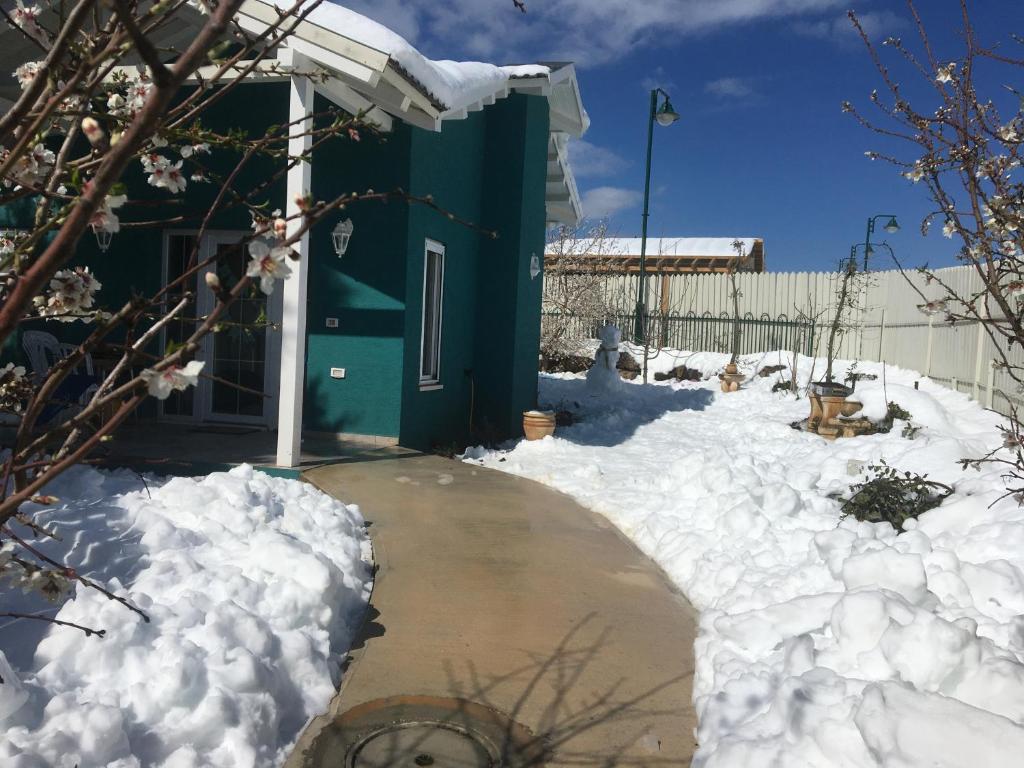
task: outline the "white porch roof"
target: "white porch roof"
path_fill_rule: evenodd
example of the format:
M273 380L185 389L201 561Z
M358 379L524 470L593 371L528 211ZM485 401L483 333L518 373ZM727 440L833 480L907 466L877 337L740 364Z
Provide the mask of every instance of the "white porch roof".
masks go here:
M550 110L550 132L547 179L547 217L550 223L576 224L582 215L578 192L564 149L568 136L580 137L589 125L589 118L583 106L573 65L566 63L501 66L479 62L437 61L426 58L405 39L384 26L336 3L323 2L299 22L287 42L288 49L275 51L275 67L265 66L255 76L263 80L287 80L290 69L307 70L312 66L326 74L326 80L316 83L316 90L337 105L353 113L361 111L386 131L395 117L426 130L440 131L445 121L463 119L516 91L546 96ZM39 58L39 50L7 24L0 27L0 106L16 98L20 90L12 74L18 64ZM159 32L157 43L170 50L188 43L205 17L192 7L185 7ZM245 0L235 21L246 32L257 34L278 20L282 0Z

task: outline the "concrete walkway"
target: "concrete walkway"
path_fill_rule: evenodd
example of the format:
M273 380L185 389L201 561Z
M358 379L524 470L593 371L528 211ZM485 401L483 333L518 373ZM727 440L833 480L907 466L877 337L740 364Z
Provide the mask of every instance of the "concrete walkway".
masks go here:
M434 456L413 455L332 465L307 471L305 478L343 501L359 504L368 522L379 568L367 623L330 714L337 715L369 701L409 694L460 698L494 708L546 739L554 754L546 765L601 766L687 766L693 751L696 720L691 701L695 612L661 572L608 522L559 493L531 481ZM298 744L299 751L323 724L314 724Z

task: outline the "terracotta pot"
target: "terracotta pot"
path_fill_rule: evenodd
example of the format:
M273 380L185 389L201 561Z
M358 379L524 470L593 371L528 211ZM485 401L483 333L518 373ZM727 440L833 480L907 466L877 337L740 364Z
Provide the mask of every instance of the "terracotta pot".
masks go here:
M555 417L555 413L551 411L540 411L532 410L523 412L523 426L524 434L527 440L539 440L547 436L554 434L556 425Z
M736 363L728 363L725 367L725 374L738 374L738 369Z
M844 400L840 410L841 415L845 417L851 417L862 409L863 405L861 402L853 400Z
M834 420L839 416L846 401L845 395L839 396L823 396L820 397L822 411L821 424L828 424Z
M809 393L810 411L810 415L807 422L807 431L816 431L822 417L822 408L821 397L812 387Z

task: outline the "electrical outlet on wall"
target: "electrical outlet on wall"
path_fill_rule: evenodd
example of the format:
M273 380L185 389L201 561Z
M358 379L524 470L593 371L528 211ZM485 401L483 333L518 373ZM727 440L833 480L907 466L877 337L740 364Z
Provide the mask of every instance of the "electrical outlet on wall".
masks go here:
M339 328L339 322L338 318L334 317L326 317L326 328Z
M346 369L341 367L332 367L330 370L330 377L334 379L344 379L346 376Z

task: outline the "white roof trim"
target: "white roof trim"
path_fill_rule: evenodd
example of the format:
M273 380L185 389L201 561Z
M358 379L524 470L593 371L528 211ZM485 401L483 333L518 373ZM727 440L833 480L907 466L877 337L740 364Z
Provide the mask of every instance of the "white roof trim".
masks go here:
M546 218L549 225L577 226L583 217L582 206L576 182L568 161L566 147L568 140L568 134L554 131L549 139L546 186Z

